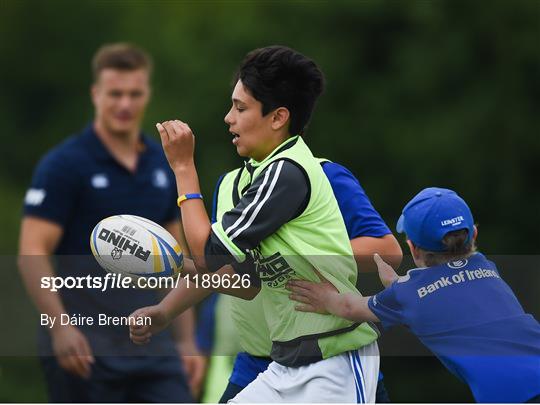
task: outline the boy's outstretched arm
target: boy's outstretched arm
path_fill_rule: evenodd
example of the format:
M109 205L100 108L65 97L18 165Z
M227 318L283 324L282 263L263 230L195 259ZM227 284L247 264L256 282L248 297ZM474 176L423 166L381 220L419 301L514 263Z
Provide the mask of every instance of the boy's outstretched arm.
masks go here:
M319 283L301 280L294 280L289 282L287 287L291 292L290 298L298 302L296 309L303 312L314 312L324 314L330 313L343 318L353 321L361 322L366 321L379 321L375 314L368 308L368 299L371 297L364 297L358 293L348 293L340 294L336 288L326 279L322 275L318 274L321 282Z
M213 292L223 293L245 299L252 299L258 292L259 288L255 287L243 288L219 288L207 289L203 288L197 283L190 282L188 278L184 278L179 281L178 286L170 291L159 304L138 309L129 316L135 319L140 318L149 318L151 321L144 325L130 325L130 337L133 342L137 344L145 344L149 342L151 337L160 332L169 326L173 319L203 300ZM225 274L230 275L234 274L234 270L229 266L225 266L217 272L221 277ZM185 265L190 266L194 266L190 259L186 259Z

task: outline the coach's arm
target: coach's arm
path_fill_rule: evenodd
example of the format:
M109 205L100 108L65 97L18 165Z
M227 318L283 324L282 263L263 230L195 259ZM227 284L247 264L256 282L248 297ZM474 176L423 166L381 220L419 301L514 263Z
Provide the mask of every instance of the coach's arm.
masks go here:
M196 316L194 307L189 307L172 320L171 324L174 338L177 344L177 348L182 358L183 364L188 378L188 382L193 396L197 398L200 393L206 368L206 362L205 358L198 350L195 340L195 330ZM178 242L181 247L184 257L189 256L190 254L182 229L182 225L180 221L172 221L163 226Z
M83 378L89 378L91 371L91 365L94 361L91 348L84 334L77 327L69 325L60 326L61 315L67 313L58 293L45 288L41 288L41 277L51 277L55 274L49 257L55 250L63 234L63 228L57 223L37 217L26 216L22 219L19 243L18 267L22 279L28 293L40 313L45 314L57 320L53 327L49 329L51 334L53 350L59 364L64 369Z
M377 265L373 258L375 253L379 254L385 262L389 264L394 268L399 268L403 257L402 250L396 238L391 233L378 238L364 236L356 237L350 241L357 265L360 273L377 271Z

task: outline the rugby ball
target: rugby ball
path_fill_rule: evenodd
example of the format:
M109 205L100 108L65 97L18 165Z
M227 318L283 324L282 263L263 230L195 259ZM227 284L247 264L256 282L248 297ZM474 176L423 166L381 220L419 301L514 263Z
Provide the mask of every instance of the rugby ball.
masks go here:
M116 215L104 219L97 224L91 233L90 244L93 255L102 268L107 271L133 277L172 277L176 279L183 267L183 256L179 244L169 232L159 225L145 218L133 215Z

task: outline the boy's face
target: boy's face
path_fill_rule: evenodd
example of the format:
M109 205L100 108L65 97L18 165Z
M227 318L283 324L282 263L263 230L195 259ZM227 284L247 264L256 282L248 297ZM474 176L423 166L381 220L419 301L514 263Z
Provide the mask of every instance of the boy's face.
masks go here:
M237 152L240 156L252 158L257 161L261 161L271 153L282 141L271 126L274 119L272 111L265 116L262 116L262 103L256 100L251 94L243 85L241 81L238 81L232 93L232 106L225 118L225 123L229 125L229 130L233 135L232 143L236 146Z

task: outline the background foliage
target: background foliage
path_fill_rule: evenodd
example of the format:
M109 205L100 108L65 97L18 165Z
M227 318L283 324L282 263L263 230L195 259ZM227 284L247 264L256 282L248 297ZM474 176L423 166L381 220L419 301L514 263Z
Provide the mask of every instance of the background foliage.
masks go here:
M489 254L537 254L540 195L538 176L540 172L540 2L536 0L370 1L62 1L0 0L0 135L3 147L0 162L0 254L15 255L22 198L36 163L43 153L92 119L89 91L91 80L89 62L96 49L105 42L130 41L145 47L155 58L152 101L143 127L155 136L153 122L178 117L190 124L197 136L197 157L204 194L210 196L216 176L238 164L223 118L230 105L230 83L233 71L247 50L271 44L290 45L316 60L326 74L328 86L314 116L307 137L314 153L344 164L355 173L385 220L393 227L404 203L423 187L436 185L455 189L469 202L480 228L480 249ZM44 395L38 372L20 372L35 367L35 359L4 359L0 371L0 401L43 401ZM392 360L387 375L396 401L470 400L459 384L442 396L426 389L409 390L406 376L396 374L406 359ZM424 387L435 373L446 373L431 363L410 375L410 386Z

